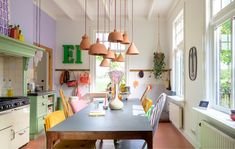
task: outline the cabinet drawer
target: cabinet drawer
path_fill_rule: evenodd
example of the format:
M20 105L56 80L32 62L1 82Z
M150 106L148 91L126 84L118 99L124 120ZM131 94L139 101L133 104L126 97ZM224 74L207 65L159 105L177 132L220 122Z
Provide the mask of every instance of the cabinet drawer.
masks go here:
M42 103L46 103L47 105L48 97L47 95L44 96L38 96L37 99L37 105L41 105Z
M44 131L44 116L43 116L39 118L38 117L37 130L38 128L38 133Z
M37 117L41 117L42 116L47 115L48 106L47 106L46 102L43 102L39 105L37 105Z

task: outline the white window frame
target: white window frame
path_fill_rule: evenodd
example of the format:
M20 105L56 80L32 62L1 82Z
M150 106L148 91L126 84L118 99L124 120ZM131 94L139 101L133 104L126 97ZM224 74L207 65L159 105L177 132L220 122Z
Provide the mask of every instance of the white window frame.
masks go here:
M217 105L217 72L217 64L218 66L217 57L217 51L215 37L215 32L217 27L230 18L235 17L235 9L234 11L235 5L235 1L233 1L214 15L213 14L213 0L210 0L210 17L208 32L210 33L207 35L208 41L207 39L208 44L207 48L210 52L206 52L208 59L207 64L206 66L208 71L208 75L206 76L208 85L207 86L207 98L211 99L212 105L211 103L212 108L216 108L215 109L226 113L230 113L230 109ZM232 42L233 59L232 62L233 68L235 65L235 58L234 54L235 46ZM234 82L235 76L235 70L233 70L232 75L232 81L230 82ZM235 31L233 29L233 37L232 41L235 39L234 35ZM233 93L234 91L235 83L232 87L233 89ZM235 109L235 103L233 100L233 105ZM214 66L211 68L209 67Z
M185 69L184 66L185 62L184 55L184 22L184 10L182 9L178 14L174 21L173 22L172 29L173 33L172 36L173 34L172 42L173 40L172 46L173 44L173 88L175 92L176 90L176 95L180 97L184 98L184 73L185 75L184 70ZM182 16L183 26L182 31L183 39L178 43L176 43L176 24L181 18ZM179 54L181 53L183 63L181 71L183 71L183 75L181 76L177 76L180 74L177 74L178 70L176 70L177 66L176 60L177 56L177 54ZM181 83L177 84L177 79L180 78L181 78L180 82Z

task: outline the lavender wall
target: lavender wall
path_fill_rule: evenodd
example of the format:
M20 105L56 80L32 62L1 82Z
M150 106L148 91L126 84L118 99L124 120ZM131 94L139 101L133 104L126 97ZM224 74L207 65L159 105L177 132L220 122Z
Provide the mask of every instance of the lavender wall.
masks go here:
M31 43L36 42L36 7L33 3L33 0L10 0L10 23L13 24L19 24L25 37L25 41ZM56 31L56 21L45 13L46 12L41 11L41 34L40 32L41 40L41 44L55 50L56 40L55 41Z
M10 24L14 24L18 25L19 24L21 26L22 32L25 37L25 41L29 43L33 43L33 38L34 28L33 21L34 17L33 0L9 0L10 6Z
M45 46L46 46L55 50L56 44L56 21L51 17L43 11L41 11L40 29L40 31L40 43ZM34 26L33 24L34 30L34 41L36 41L36 7L37 8L34 4L33 10L34 12ZM39 39L37 39L38 42L39 40Z

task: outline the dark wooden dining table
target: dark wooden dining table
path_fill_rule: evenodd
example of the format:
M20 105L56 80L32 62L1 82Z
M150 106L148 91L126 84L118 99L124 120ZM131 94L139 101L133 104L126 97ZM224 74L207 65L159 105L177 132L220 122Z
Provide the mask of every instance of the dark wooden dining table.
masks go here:
M134 114L133 109L136 105L140 105L140 101L137 99L128 99L130 100L124 101L124 105L123 109L119 110L113 110L107 109L104 116L89 116L90 111L95 110L95 105L91 103L89 106L78 112L64 121L48 130L46 133L47 137L47 149L52 149L54 143L57 139L70 140L88 140L111 139L141 139L145 140L147 144L149 149L153 149L153 130L146 116L141 114ZM99 106L102 108L102 105Z

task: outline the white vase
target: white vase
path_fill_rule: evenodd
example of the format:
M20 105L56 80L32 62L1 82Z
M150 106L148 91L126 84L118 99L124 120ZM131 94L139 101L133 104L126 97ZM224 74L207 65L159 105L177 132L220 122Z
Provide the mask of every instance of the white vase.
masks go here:
M112 100L109 104L110 109L114 110L118 110L123 108L123 103L120 99L119 101L118 94L118 84L116 84L115 91L115 96L113 100L112 98Z

